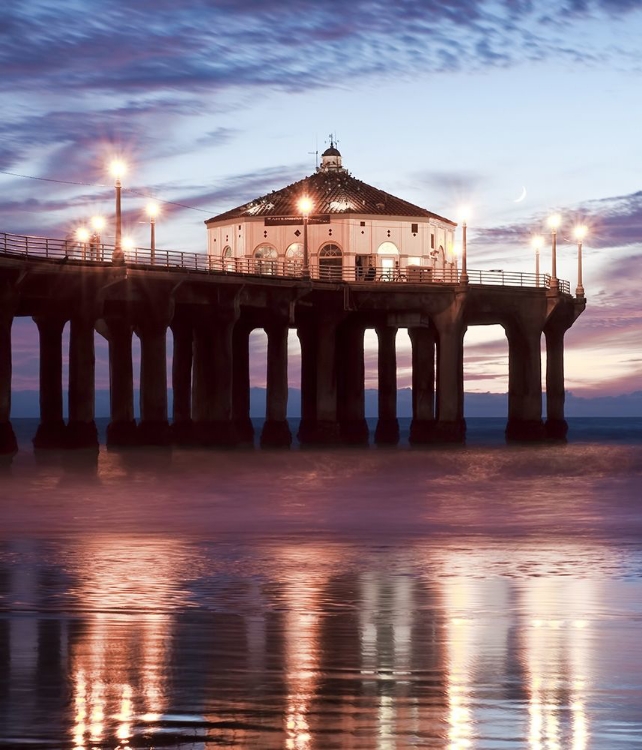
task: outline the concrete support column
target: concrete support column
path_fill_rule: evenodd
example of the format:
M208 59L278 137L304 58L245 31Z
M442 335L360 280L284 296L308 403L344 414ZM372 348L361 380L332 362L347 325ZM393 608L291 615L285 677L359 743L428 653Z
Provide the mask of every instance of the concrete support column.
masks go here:
M131 323L123 318L110 318L105 321L108 333L109 349L110 397L110 422L107 428L107 433L106 437L108 446L124 446L137 444L137 433L134 415L132 347L132 337L133 329Z
M0 293L0 455L12 454L17 451L17 441L10 421L11 401L12 362L11 335L14 307L9 293L5 294L3 289Z
M314 427L316 423L317 357L317 332L313 322L306 322L298 325L297 332L301 349L301 417L297 437L300 443L305 444L314 434Z
M140 402L141 418L138 427L138 442L142 445L169 445L171 438L167 414L167 354L166 350L167 322L159 320L149 319L139 324L136 329L141 344L140 385Z
M547 437L555 439L565 439L568 431L568 424L565 418L564 406L565 400L564 375L564 337L566 329L556 327L545 330L547 355L546 374L547 417L545 428Z
M340 432L337 414L336 340L338 317L327 315L305 325L305 330L299 330L302 350L302 418L298 435L299 441L303 444L334 444L340 441Z
M288 323L279 321L264 328L268 337L267 366L266 419L261 436L261 445L273 447L289 447L292 441L292 437L287 420L288 384Z
M210 320L200 320L195 325L193 333L193 364L192 387L192 417L196 431L198 424L199 440L203 438L201 434L204 425L213 420L212 408L213 394L213 370L214 344L212 329L213 325Z
M399 440L399 429L397 415L397 384L396 361L396 341L397 327L378 326L376 330L378 341L378 419L375 435L375 443L380 444L396 445Z
M341 364L339 372L338 393L338 415L340 426L342 442L354 445L367 445L369 441L369 430L365 417L365 395L364 338L364 327L361 323L347 320L340 329L337 342L338 348L338 358Z
M66 446L66 429L63 419L62 374L62 334L66 319L52 315L46 315L33 318L38 327L40 348L39 384L40 392L40 423L33 441L34 448L41 449L61 448Z
M174 320L171 324L173 340L172 377L173 407L171 433L173 441L179 444L189 444L192 438L191 398L193 334L191 322L184 320Z
M541 330L533 326L515 326L507 329L509 354L508 421L505 434L508 440L526 441L541 440L544 436L544 428L541 416L542 410L541 366Z
M205 445L230 446L238 442L232 416L232 340L235 318L223 310L212 319L202 321L195 327L194 346L193 405L194 430L198 441Z
M464 442L466 429L463 413L464 388L463 367L463 339L465 332L465 328L459 320L450 320L436 319L437 337L437 385L435 439L442 442Z
M435 437L435 335L433 330L427 327L416 327L408 329L412 347L412 419L409 440L411 444L424 444L434 441Z
M249 338L254 326L240 319L234 326L233 335L233 375L232 398L232 408L234 425L239 442L244 445L254 446L254 429L250 415L250 371Z
M67 428L67 442L69 448L98 448L98 436L95 421L95 375L94 316L88 312L80 312L72 316L70 323L69 366L69 420Z

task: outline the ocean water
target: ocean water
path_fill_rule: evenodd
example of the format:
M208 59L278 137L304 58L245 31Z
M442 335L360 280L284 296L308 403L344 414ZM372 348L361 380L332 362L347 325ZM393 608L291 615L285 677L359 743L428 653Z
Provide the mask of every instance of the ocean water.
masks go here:
M0 464L0 748L362 748L366 750L425 747L449 750L632 750L642 746L642 419L572 419L568 444L505 446L502 420L470 420L466 446L278 451L136 450L34 454L29 443L36 422L16 420L21 452Z

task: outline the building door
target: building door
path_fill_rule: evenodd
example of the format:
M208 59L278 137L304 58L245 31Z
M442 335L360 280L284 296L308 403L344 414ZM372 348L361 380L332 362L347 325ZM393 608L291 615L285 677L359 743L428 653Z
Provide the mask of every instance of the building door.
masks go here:
M343 261L342 252L338 245L332 244L327 244L321 248L319 255L319 278L327 280L342 280L342 271Z

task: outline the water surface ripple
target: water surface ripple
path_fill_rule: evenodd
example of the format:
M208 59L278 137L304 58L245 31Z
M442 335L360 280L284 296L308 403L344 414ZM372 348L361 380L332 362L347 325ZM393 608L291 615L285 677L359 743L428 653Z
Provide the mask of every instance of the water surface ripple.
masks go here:
M361 748L365 750L426 747L448 750L634 750L642 735L642 420L620 433L598 429L566 445L509 447L482 439L459 448L220 452L143 450L34 455L23 439L21 452L0 470L0 747L61 748Z

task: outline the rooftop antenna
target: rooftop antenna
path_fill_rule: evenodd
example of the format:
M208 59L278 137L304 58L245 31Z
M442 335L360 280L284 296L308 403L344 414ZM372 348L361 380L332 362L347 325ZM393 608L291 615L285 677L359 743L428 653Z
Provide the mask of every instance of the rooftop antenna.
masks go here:
M329 136L330 143L330 147L333 148L337 147L337 146L339 142L338 138L336 137L336 133L330 133Z
M319 153L318 146L318 136L315 136L315 151L313 152L308 152L308 154L313 155L315 155L315 169L318 169L318 157Z

